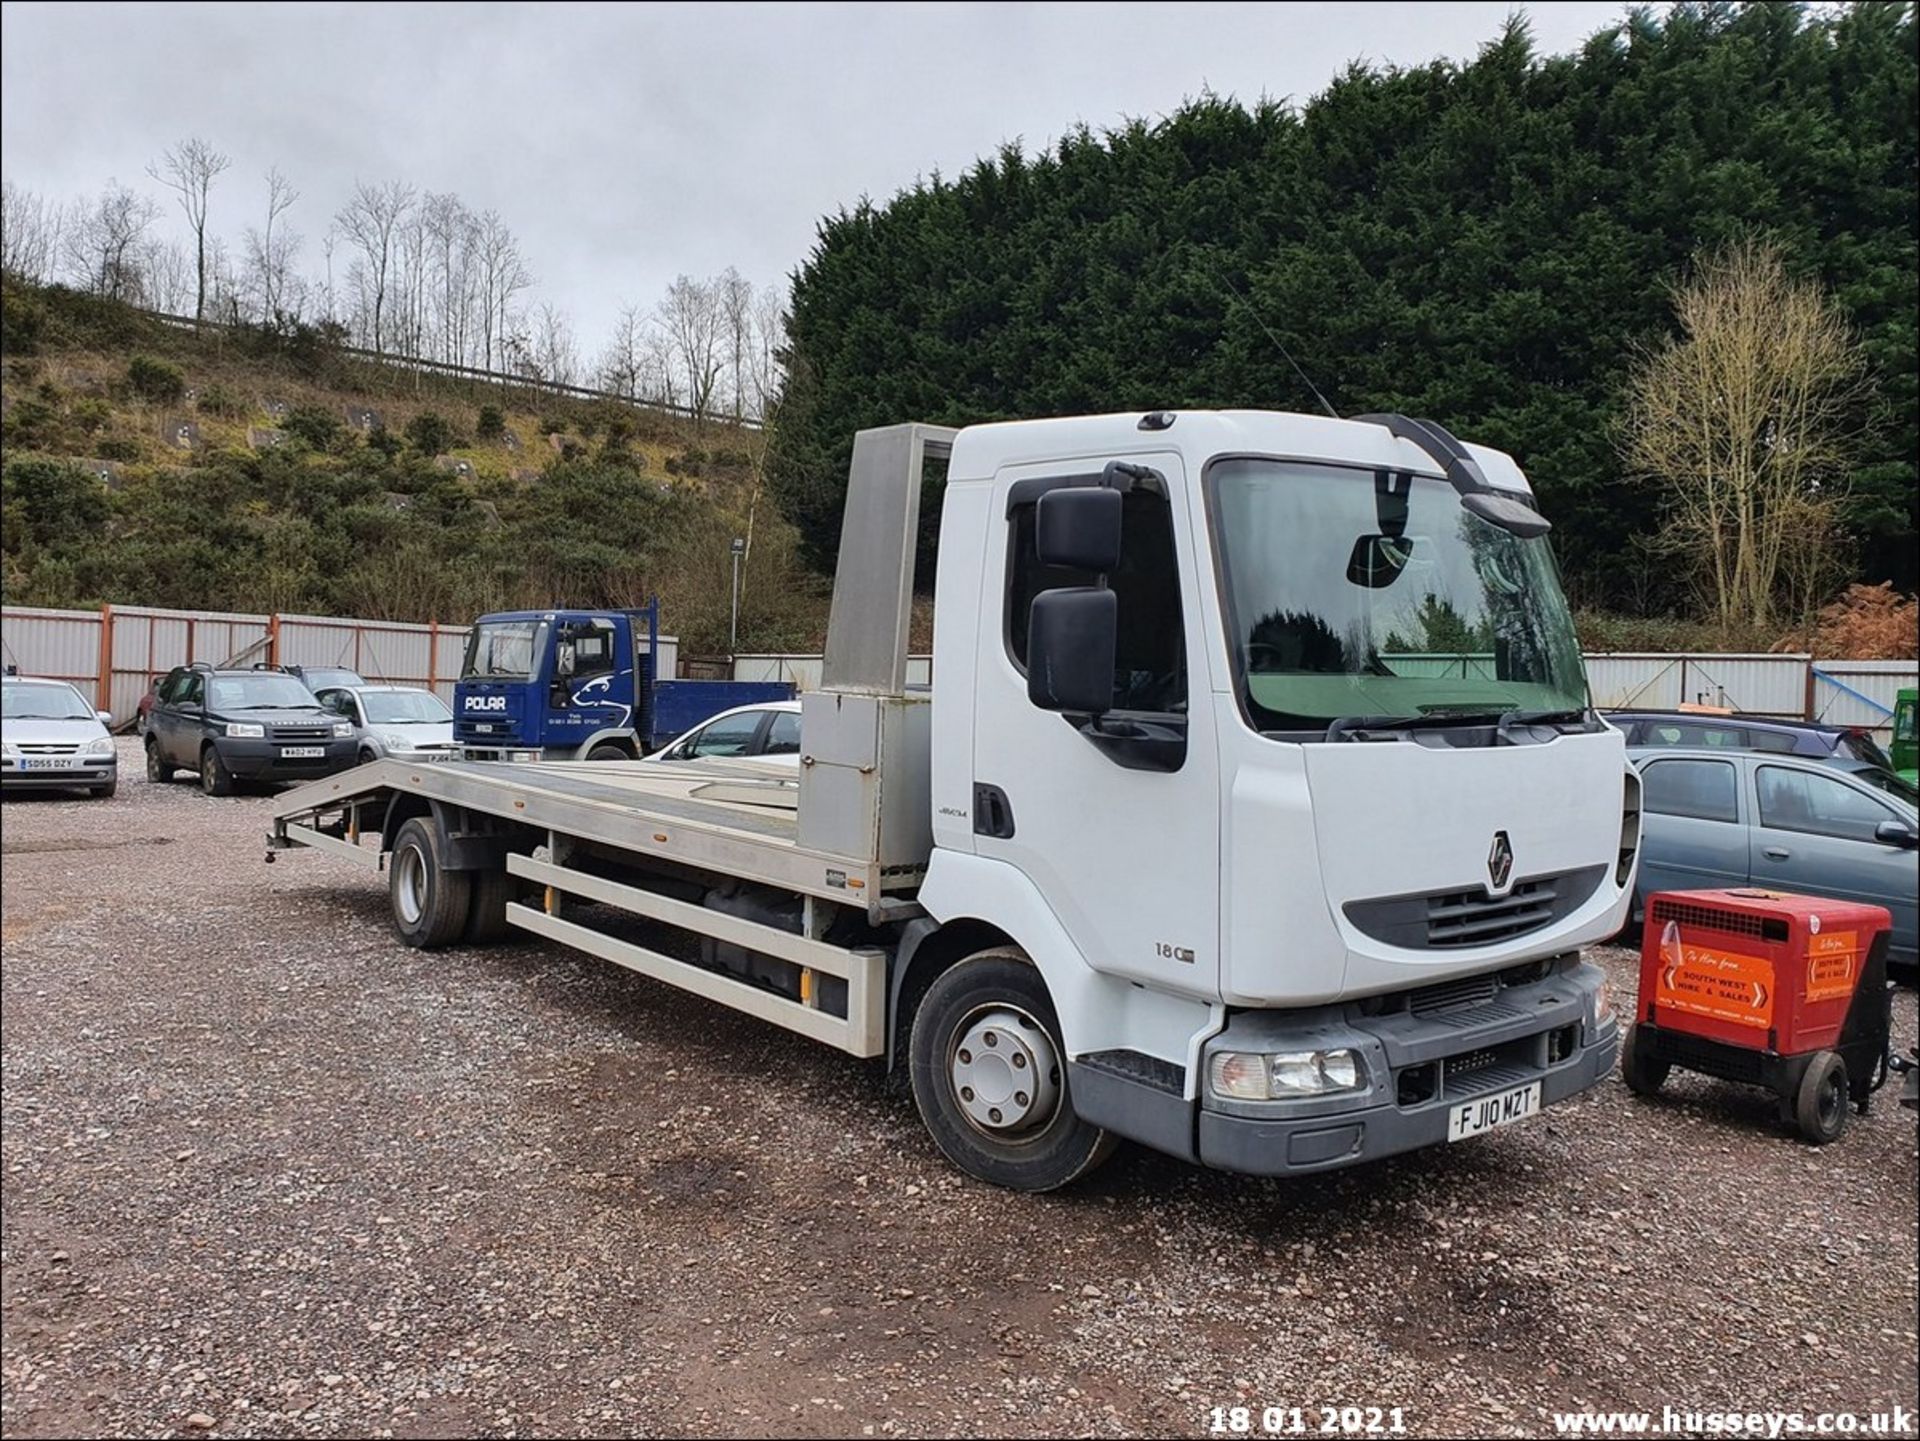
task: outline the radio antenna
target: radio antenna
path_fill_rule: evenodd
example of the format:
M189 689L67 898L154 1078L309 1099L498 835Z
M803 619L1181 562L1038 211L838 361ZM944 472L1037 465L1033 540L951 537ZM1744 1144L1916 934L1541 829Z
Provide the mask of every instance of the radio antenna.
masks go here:
M1287 361L1301 381L1319 402L1328 415L1336 420L1342 418L1336 410L1314 384L1284 344L1256 309L1239 290L1222 270L1218 276L1236 300L1240 302Z

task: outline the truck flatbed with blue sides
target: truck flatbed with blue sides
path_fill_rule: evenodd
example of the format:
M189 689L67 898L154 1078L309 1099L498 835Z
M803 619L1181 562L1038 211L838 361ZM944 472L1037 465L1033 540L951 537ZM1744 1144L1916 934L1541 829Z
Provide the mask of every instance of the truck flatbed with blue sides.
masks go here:
M1614 1066L1620 1035L1603 971L1581 953L1621 928L1635 888L1641 795L1621 734L1595 715L1543 518L1515 460L1410 417L1159 411L946 428L904 423L856 436L821 687L802 695L799 765L743 760L378 761L276 798L267 853L313 848L385 874L395 935L414 948L485 943L517 930L596 956L905 1073L931 1138L967 1174L1028 1191L1071 1184L1126 1138L1198 1164L1263 1175L1323 1172L1521 1124L1596 1085ZM557 611L515 617L478 658L547 690L604 659L618 632ZM935 594L934 686L907 685L907 645L924 473L946 461Z

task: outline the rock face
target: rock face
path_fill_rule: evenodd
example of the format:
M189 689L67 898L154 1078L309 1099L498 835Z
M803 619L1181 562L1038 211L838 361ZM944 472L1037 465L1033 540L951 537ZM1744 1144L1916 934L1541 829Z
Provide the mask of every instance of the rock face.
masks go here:
M201 444L200 433L196 424L184 418L177 417L166 421L163 433L169 444L180 450L191 451L198 449Z
M276 428L248 426L247 435L248 444L251 449L259 451L277 448L286 442L287 435L285 431Z
M344 406L344 413L349 425L363 432L369 432L382 427L383 422L379 413L369 407L357 405Z

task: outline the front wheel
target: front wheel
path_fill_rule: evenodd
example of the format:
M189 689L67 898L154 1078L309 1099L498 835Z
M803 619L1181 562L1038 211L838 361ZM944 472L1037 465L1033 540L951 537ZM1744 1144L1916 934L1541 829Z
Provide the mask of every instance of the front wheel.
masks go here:
M150 782L159 784L172 782L176 768L161 758L156 738L150 732L146 737L144 747L147 777Z
M914 1014L909 1042L911 1085L920 1115L943 1155L969 1175L1017 1190L1048 1191L1068 1184L1097 1167L1112 1152L1117 1139L1074 1114L1067 1088L1066 1066L1055 1011L1039 972L1017 952L996 949L968 957L936 978Z
M216 747L209 745L202 752L200 770L201 786L206 795L213 797L229 797L235 794L236 788L234 778L221 759Z
M625 761L633 758L629 752L621 746L613 743L602 743L592 747L587 756L588 761Z
M472 886L469 872L445 870L439 855L437 834L430 819L414 817L400 826L389 862L389 887L391 922L397 937L410 947L429 949L445 946L460 939L467 926Z

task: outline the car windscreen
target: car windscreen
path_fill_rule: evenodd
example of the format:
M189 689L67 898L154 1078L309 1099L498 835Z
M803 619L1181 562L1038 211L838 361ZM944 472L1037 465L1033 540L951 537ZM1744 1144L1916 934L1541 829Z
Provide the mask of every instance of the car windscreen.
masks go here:
M475 626L466 649L461 679L503 679L526 680L532 677L544 645L546 623L530 620L483 622Z
M208 707L212 710L287 709L313 710L319 703L304 684L284 674L260 673L241 676L211 676L208 682Z
M1920 810L1920 789L1891 771L1877 767L1869 767L1853 771L1855 778L1870 785L1910 807Z
M443 724L452 721L451 711L435 694L423 690L403 691L362 691L359 697L368 725L401 724Z
M93 719L94 711L72 686L64 684L32 684L10 683L0 687L0 715L8 719Z
M1895 769L1893 762L1886 752L1879 746L1872 736L1864 732L1847 732L1840 741L1838 747L1841 753L1874 766L1890 771Z

